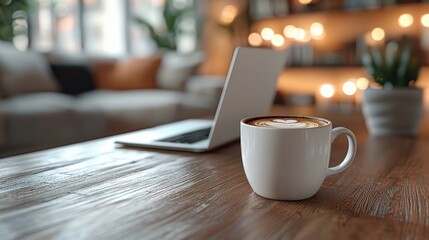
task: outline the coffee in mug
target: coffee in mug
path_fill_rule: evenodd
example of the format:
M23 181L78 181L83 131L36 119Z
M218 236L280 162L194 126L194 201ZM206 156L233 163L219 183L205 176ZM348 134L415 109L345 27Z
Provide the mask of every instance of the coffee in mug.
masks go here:
M329 124L329 122L326 122L322 120L306 117L291 116L289 117L283 117L279 116L281 117L267 117L255 118L248 121L247 124L260 127L275 128L309 128L325 126Z
M357 146L356 139L353 133L348 128L339 127L332 129L332 123L325 119L307 116L261 116L243 119L240 124L241 138L241 151L244 170L249 183L255 193L266 198L280 200L299 200L311 197L319 190L326 176L342 172L350 165L354 158ZM348 140L348 151L342 163L335 167L329 168L331 144L341 134L346 135Z

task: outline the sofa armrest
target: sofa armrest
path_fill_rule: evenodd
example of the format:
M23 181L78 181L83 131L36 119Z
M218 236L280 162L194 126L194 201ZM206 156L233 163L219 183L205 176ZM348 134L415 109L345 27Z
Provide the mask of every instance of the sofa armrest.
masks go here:
M204 97L209 99L211 103L211 108L216 108L222 93L225 81L225 76L207 75L196 75L191 77L190 77L186 83L185 89L188 93L196 95L204 96Z

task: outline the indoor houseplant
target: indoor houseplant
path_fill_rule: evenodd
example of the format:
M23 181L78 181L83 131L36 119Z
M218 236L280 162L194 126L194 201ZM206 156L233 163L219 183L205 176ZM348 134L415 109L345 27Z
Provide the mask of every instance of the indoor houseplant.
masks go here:
M27 12L29 8L29 4L27 0L0 0L0 40L7 41L12 41L14 36L17 33L14 33L13 24L16 19L25 18Z
M148 31L152 40L156 45L156 54L162 57L160 69L157 73L157 84L168 89L183 89L188 78L194 73L203 60L204 56L197 48L197 42L200 33L200 29L195 3L189 4L182 4L184 3L177 4L178 0L165 0L162 9L162 22L155 24L150 21L141 13L135 16L134 19L144 30ZM195 39L194 46L189 47L189 43L184 49L183 44L183 36L189 36L194 34Z
M415 135L418 131L420 127L423 113L423 89L416 87L416 83L421 65L419 55L413 50L413 46L410 41L405 38L398 42L392 40L383 46L370 47L367 53L363 55L362 61L367 73L371 76L372 80L376 85L376 87L371 87L363 92L363 101L362 106L366 124L370 133L374 135Z
M190 17L195 20L195 23L197 23L196 19L195 11L194 7L188 7L188 6L180 8L176 7L173 0L165 0L162 14L163 16L164 26L160 28L155 26L146 19L139 16L135 16L135 21L149 31L150 36L155 43L158 48L171 51L176 51L177 49L178 37L184 29L180 26L180 22L184 20L186 17ZM195 28L198 30L198 27Z

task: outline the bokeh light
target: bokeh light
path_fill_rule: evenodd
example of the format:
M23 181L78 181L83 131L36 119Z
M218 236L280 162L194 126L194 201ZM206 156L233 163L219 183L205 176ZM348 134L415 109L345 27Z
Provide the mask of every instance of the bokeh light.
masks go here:
M398 19L398 23L400 27L405 28L409 27L413 24L414 20L413 16L411 14L405 13L401 15L400 16Z
M428 14L424 14L421 18L421 22L424 27L429 27L429 12Z
M371 35L372 39L376 41L380 41L384 39L385 35L385 31L381 28L377 27L378 28L374 28L371 32Z
M275 34L272 39L271 42L273 46L279 47L283 46L285 41L284 37L280 34Z
M311 3L313 1L311 0L298 0L300 4L307 5Z
M356 82L357 88L361 90L364 90L368 88L369 84L369 80L366 78L363 77L359 78Z
M325 34L325 30L323 25L322 24L318 22L315 22L311 24L310 29L311 36L315 39L321 39L323 38Z
M220 21L221 23L226 25L230 24L234 21L237 16L238 12L237 7L233 5L226 5L222 10L220 17Z
M295 38L296 34L296 27L292 25L288 25L284 27L283 32L284 36L288 38L293 38L291 39Z
M320 92L321 96L325 98L329 98L333 97L334 93L335 95L335 90L332 84L323 84L320 88Z
M260 46L263 44L263 40L260 34L258 33L250 33L248 37L248 41L250 45L255 47Z
M357 89L356 84L352 81L348 80L350 81L345 82L342 87L343 93L346 95L350 96L354 95L357 91Z
M265 27L267 28L263 28L261 32L262 39L269 41L273 38L275 33L274 32L271 28Z
M301 28L297 28L295 31L295 37L294 39L299 42L309 42L311 39L310 34L305 30Z

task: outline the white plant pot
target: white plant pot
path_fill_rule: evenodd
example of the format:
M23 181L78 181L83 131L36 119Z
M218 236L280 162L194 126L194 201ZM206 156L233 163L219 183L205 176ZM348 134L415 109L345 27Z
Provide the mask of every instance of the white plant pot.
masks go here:
M391 89L368 89L363 92L363 98L362 109L365 119L366 125L370 133L374 135L416 135L420 129L423 113L423 90L420 88L395 88Z

